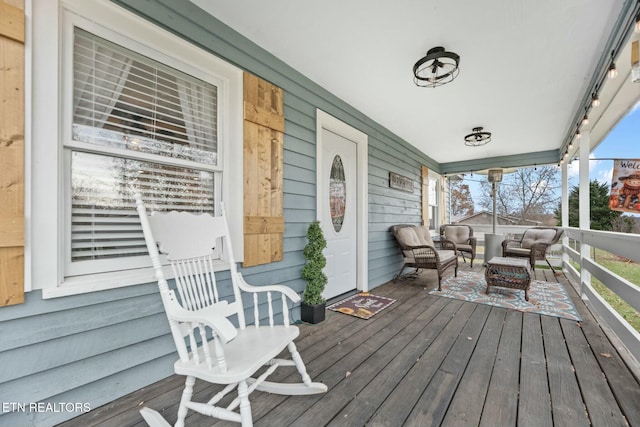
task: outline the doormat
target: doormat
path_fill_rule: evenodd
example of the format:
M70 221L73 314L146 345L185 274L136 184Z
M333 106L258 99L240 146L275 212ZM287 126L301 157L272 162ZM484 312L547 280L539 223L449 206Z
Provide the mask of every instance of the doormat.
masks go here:
M327 307L327 309L364 319L368 319L397 301L390 298L373 295L369 293L362 292L335 303Z
M473 272L458 272L458 277L451 277L442 281L442 291L433 290L428 293L434 295L511 309L520 311L564 318L578 321L582 320L573 303L562 284L535 280L531 280L529 292L529 302L524 299L524 291L514 289L492 286L487 295L484 274Z

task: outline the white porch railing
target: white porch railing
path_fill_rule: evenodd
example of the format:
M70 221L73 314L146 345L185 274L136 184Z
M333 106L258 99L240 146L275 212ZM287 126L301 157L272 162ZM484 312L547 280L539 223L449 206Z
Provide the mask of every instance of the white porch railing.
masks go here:
M635 284L604 267L591 258L588 251L576 250L569 245L569 240L574 241L575 247L580 248L583 244L600 249L640 264L640 235L569 228L565 228L562 244L552 246L549 258L554 267L561 266L569 280L596 318L613 332L622 345L624 345L636 362L640 362L640 334L606 302L592 286L590 276L595 277L605 286L640 313L640 284ZM484 235L492 232L492 224L473 224L474 235L478 240L478 254L484 254ZM508 238L520 235L531 226L513 226L497 225L496 234L503 234ZM571 264L570 259L580 266L580 272Z
M592 286L590 276L595 277L605 286L636 310L640 312L640 284L635 284L604 267L591 258L588 251L574 249L567 244L569 239L575 241L578 248L583 244L603 250L640 264L640 235L590 230L582 230L575 228L565 228L565 244L563 248L567 256L563 257L563 269L587 304L600 321L604 321L611 329L636 360L640 362L640 333L630 326L600 295ZM570 259L580 266L579 272L568 260Z

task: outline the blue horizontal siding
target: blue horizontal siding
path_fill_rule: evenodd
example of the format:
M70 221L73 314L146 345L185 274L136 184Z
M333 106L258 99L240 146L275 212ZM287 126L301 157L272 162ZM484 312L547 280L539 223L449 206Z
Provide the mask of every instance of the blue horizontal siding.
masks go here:
M284 90L285 133L284 138L284 211L285 225L282 261L241 270L246 280L255 286L281 282L301 294L305 286L299 274L305 261L302 255L308 224L316 218L316 108L321 109L369 135L368 184L369 287L373 288L391 279L401 266L401 256L388 228L395 223L420 223L420 167L424 165L438 172L438 165L406 142L245 38L206 14L187 0L114 0L114 2L190 41L237 66L277 85ZM175 352L155 283L43 301L40 290L27 293L25 304L0 309L0 367L0 401L87 402L94 408L171 374ZM77 415L66 413L10 413L0 415L0 426L49 426ZM389 171L414 179L414 192L408 193L389 188L388 181ZM222 273L222 287L228 292L228 273ZM293 307L290 320L299 320L299 308ZM266 309L263 297L259 302L262 317ZM252 309L247 311L247 321L253 321Z

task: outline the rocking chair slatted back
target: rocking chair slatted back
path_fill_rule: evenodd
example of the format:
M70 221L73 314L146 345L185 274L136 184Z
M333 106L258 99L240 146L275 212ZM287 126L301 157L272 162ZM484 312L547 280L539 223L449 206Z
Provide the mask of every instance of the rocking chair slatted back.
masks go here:
M255 390L284 394L308 394L326 392L326 385L311 382L293 341L299 334L298 328L289 324L289 302L300 302L300 296L290 288L280 285L250 286L238 271L234 260L229 231L224 211L220 217L182 212L154 213L149 217L138 193L135 197L145 239L158 282L160 292L179 357L174 366L176 374L187 376L178 414L178 425L183 425L188 409L221 419L242 422L243 427L252 425L248 395ZM191 401L195 378L224 385L224 389L205 404ZM302 383L284 384L266 381L267 377L279 366L295 366L302 379ZM217 285L215 272L221 261L226 259L231 276L232 295ZM246 326L242 292L252 293L254 325ZM159 413L145 407L141 412L146 420L154 427L168 425ZM160 253L166 254L174 275L176 292L170 288L164 274ZM215 406L225 395L236 388L239 396L227 407ZM278 300L279 294L282 300L282 322L276 326L274 305ZM275 358L286 348L290 352L291 360ZM260 326L261 315L266 309L269 325ZM263 366L267 367L258 378L252 377ZM266 299L258 296L266 293ZM237 321L237 328L231 320Z
M230 316L236 315L243 326L244 324L242 301L239 297L239 291L235 293L235 302L220 301L214 270L213 260L220 257L220 243L227 235L225 218L202 214L197 215L184 212L171 212L147 216L145 208L139 195L135 195L144 235L153 236L157 245L147 239L147 245L169 321L170 328L181 360L199 365L204 364L210 369L216 368L221 372L226 372L226 362L220 340L227 341L236 336L235 327L226 319ZM170 289L164 276L160 256L161 252L166 254L173 271L179 298ZM188 320L188 314L203 309L214 315L212 324ZM211 354L211 349L215 349L215 355Z

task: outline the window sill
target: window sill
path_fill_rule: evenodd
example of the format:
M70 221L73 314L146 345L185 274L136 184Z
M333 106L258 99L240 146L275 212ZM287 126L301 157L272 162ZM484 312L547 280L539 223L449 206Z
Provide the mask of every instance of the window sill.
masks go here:
M120 288L129 286L157 282L153 268L142 268L139 269L98 274L70 277L65 278L64 282L57 287L53 288L46 288L42 290L43 299L48 299L83 294L93 292ZM229 264L225 261L218 260L214 262L214 271L221 271L229 269ZM173 272L170 266L165 266L163 269L165 278L168 280L173 278Z

